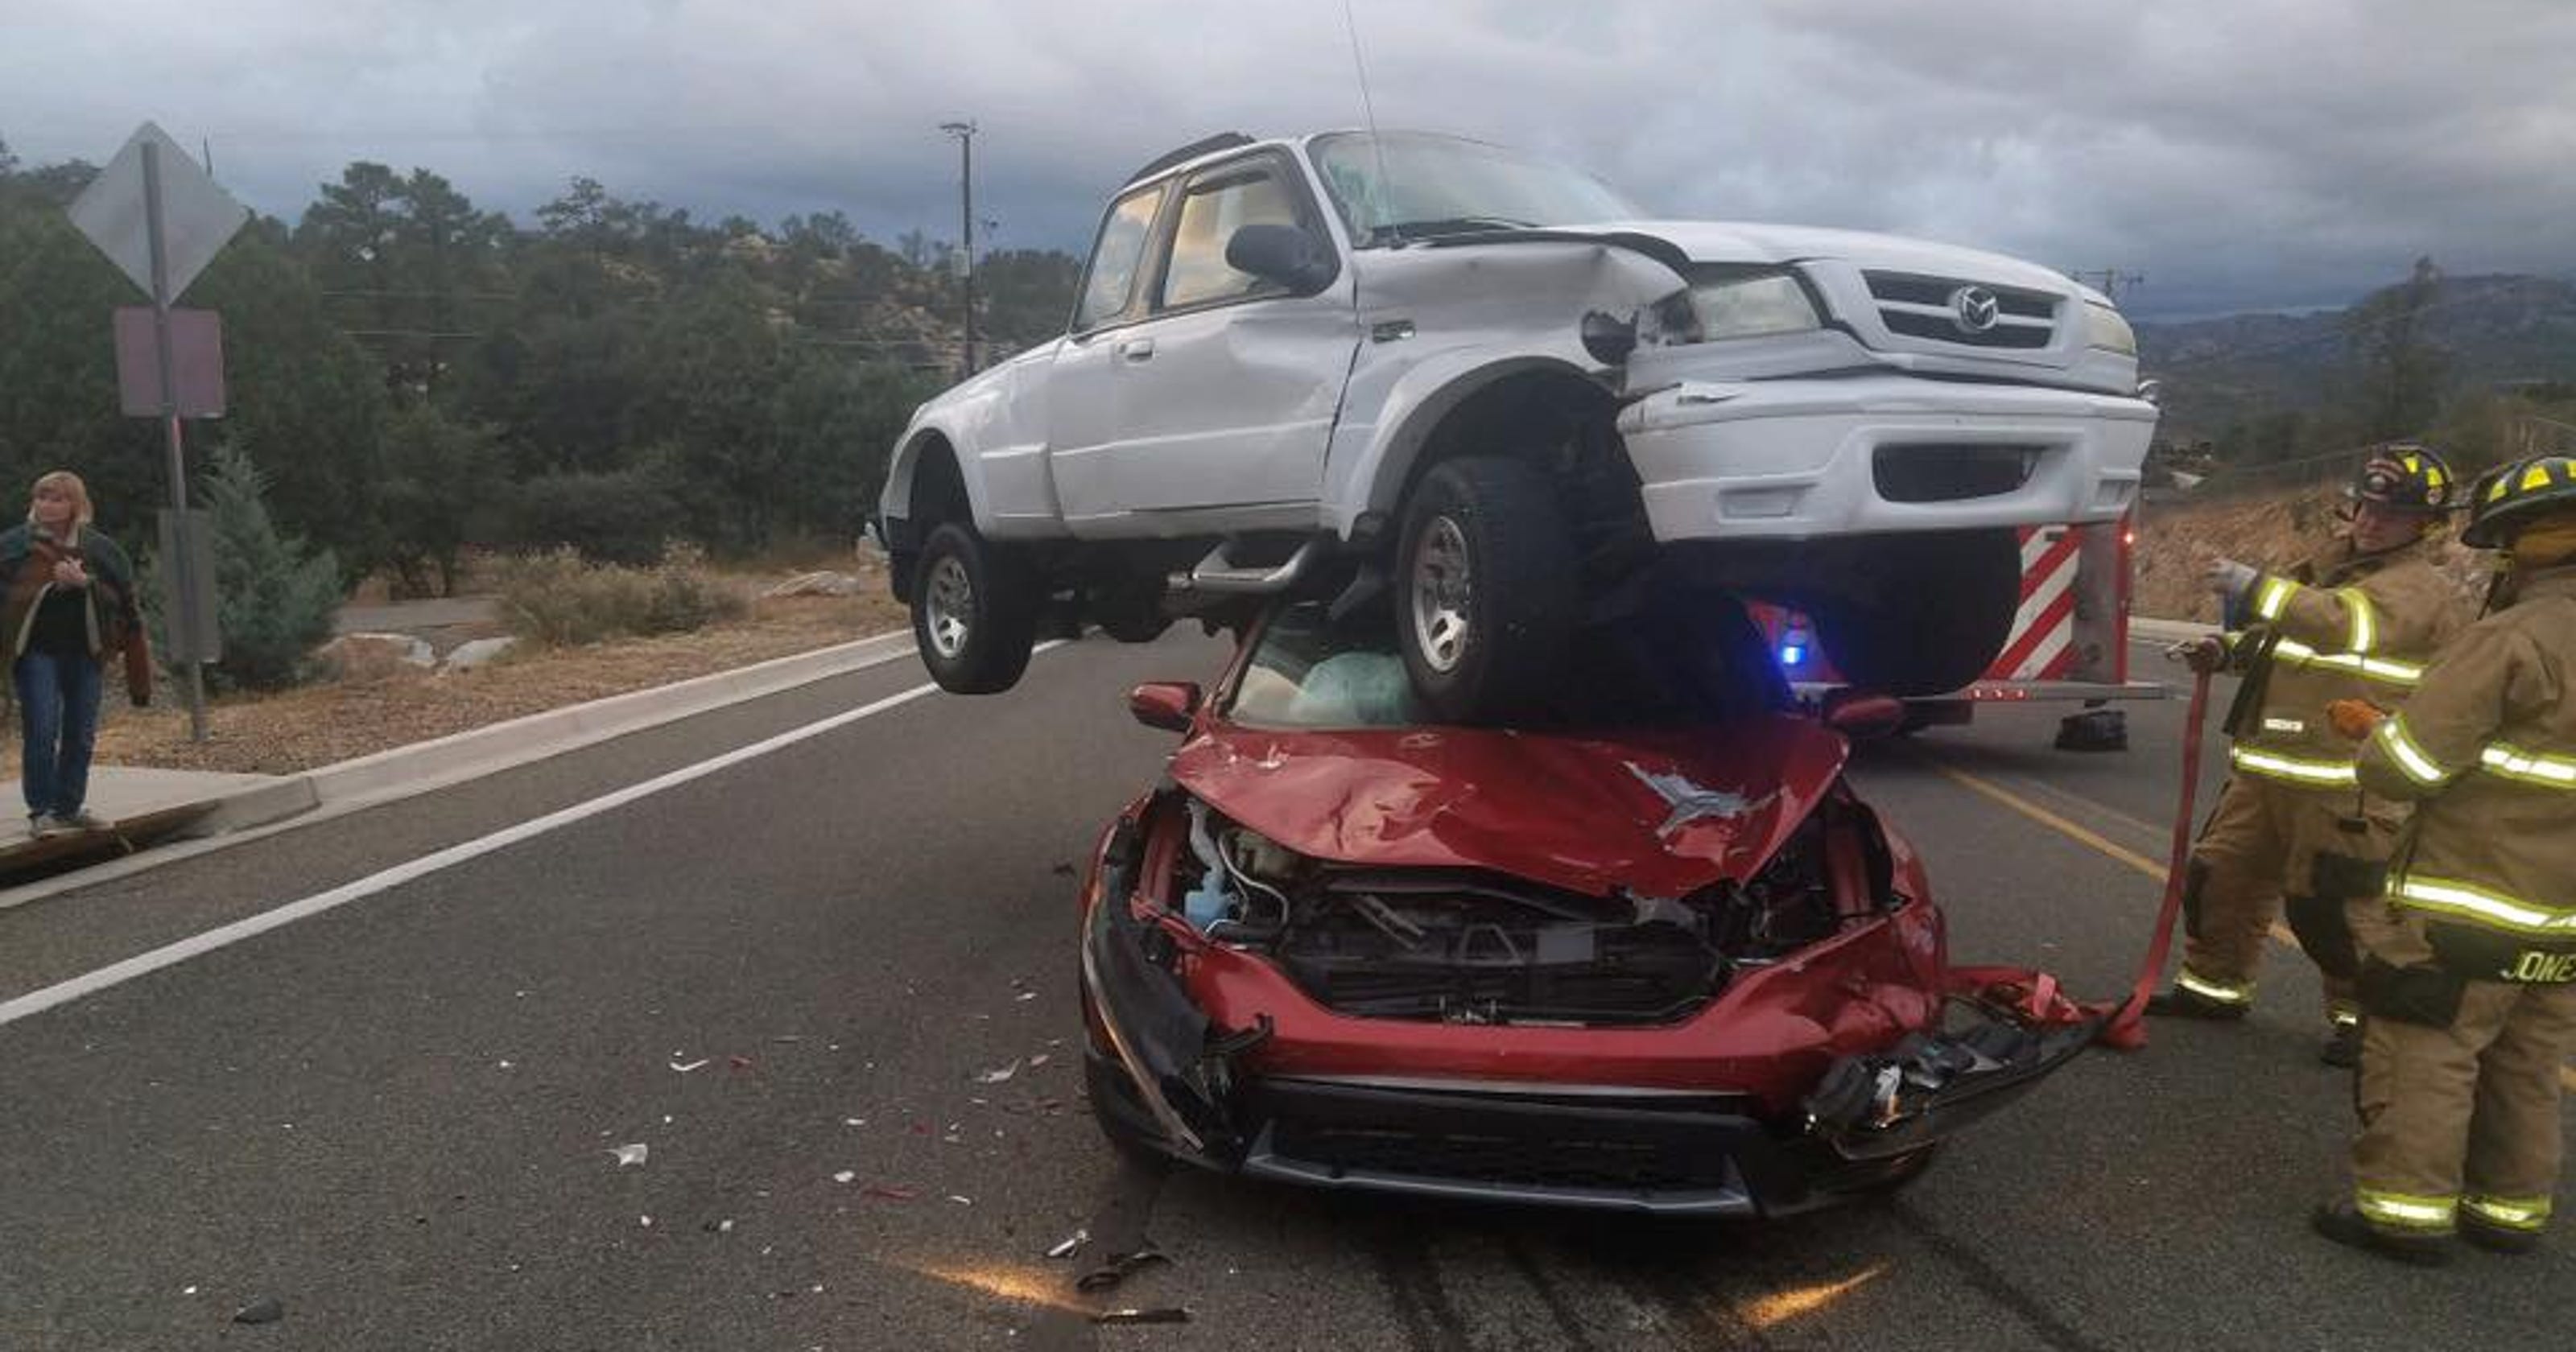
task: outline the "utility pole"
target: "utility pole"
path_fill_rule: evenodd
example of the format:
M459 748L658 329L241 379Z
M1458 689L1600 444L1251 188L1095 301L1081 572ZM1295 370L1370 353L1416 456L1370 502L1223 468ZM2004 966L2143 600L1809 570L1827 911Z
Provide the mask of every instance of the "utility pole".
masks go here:
M958 140L961 150L961 204L963 319L963 375L972 376L977 369L976 354L974 218L972 194L972 143L978 127L971 121L941 123L941 131Z
M2142 283L2146 280L2143 274L2120 271L2116 267L2091 270L2072 270L2069 275L2080 282L2089 281L2097 283L2097 288L2116 305L2122 290Z

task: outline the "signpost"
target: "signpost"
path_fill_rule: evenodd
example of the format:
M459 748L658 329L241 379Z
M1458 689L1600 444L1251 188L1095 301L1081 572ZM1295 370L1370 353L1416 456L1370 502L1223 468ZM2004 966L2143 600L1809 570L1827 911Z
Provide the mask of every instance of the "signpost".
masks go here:
M185 669L193 740L206 738L206 716L202 664L219 658L209 546L202 516L188 510L183 419L222 414L220 344L211 314L173 311L172 305L247 220L250 212L230 196L161 129L147 121L69 208L70 221L151 298L150 379L136 379L120 342L120 382L131 414L137 393L151 399L150 413L164 422L174 508L163 520L164 562L171 570L170 658ZM120 338L135 324L120 317Z

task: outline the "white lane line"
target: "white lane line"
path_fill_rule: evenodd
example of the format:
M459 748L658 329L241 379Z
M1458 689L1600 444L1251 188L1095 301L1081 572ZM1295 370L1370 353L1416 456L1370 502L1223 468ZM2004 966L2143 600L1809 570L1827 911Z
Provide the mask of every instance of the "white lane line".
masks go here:
M939 689L927 683L476 839L453 845L337 887L218 927L0 1003L0 1027L151 973L424 877L707 776L908 703ZM1039 645L1040 652L1062 645L1060 640Z

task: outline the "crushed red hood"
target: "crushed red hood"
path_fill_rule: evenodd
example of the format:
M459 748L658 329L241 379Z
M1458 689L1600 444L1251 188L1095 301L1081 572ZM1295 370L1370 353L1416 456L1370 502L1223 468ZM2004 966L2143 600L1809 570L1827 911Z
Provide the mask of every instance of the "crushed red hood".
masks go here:
M1171 762L1174 781L1234 821L1307 856L1357 865L1488 869L1595 896L1617 889L1640 895L1680 896L1720 881L1750 879L1836 782L1849 750L1843 737L1802 718L1772 716L1682 731L1576 736L1443 727L1316 732L1221 727L1188 740Z

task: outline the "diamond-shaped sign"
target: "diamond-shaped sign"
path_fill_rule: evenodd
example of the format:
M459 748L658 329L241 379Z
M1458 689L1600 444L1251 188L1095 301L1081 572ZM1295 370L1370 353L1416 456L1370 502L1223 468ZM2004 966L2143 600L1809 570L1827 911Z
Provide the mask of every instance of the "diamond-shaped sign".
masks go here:
M136 132L90 186L71 205L68 213L72 222L149 296L153 286L143 147L156 146L168 300L176 300L248 219L248 209L234 199L157 125L147 122Z

